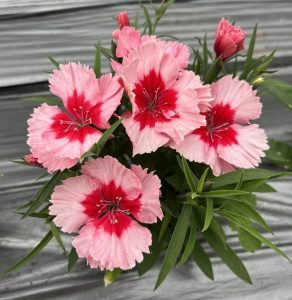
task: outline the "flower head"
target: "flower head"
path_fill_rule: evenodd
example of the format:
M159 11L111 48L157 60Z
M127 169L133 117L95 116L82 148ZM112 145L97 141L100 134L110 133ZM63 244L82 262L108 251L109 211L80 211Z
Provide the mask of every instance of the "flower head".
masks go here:
M130 54L130 63L122 69L121 74L125 89L129 96L132 106L132 112L125 115L123 120L123 124L133 144L133 154L149 153L166 144L172 140L176 143L181 142L187 134L191 133L192 130L205 124L205 117L200 114L199 106L211 100L211 97L208 86L203 86L198 76L189 71L182 71L174 55L166 48L164 44L158 41L152 41L143 45Z
M28 121L28 143L31 148L32 155L45 167L51 172L71 167L76 164L83 154L89 150L93 144L97 142L103 133L98 129L104 129L108 128L108 121L120 102L123 90L117 79L110 74L103 75L100 79L96 79L94 72L90 69L79 64L74 63L70 63L66 65L60 65L60 69L54 71L49 80L51 92L63 100L65 111L63 111L57 106L52 106L44 104L37 108Z
M244 48L243 44L246 37L246 33L240 27L232 25L230 22L222 18L217 26L215 38L214 43L214 50L217 56L221 58L222 60L226 60Z
M114 32L113 37L117 42L116 56L123 59L123 63L122 65L116 61L112 60L112 67L116 72L120 72L121 68L129 63L133 59L133 55L137 52L138 48L147 43L152 42L160 43L162 47L164 47L166 52L171 54L175 59L180 69L183 69L187 67L190 54L189 49L185 44L174 41L163 41L158 38L154 36L143 35L132 27L125 27L120 30Z
M256 93L248 83L228 75L211 85L211 91L214 98L208 111L204 113L206 115L207 125L196 129L181 142L178 146L172 145L176 150L189 160L208 164L212 168L214 175L218 176L222 173L231 171L235 168L252 168L258 165L264 155L263 151L268 149L267 138L264 130L259 128L257 124L250 124L250 120L259 118L262 106Z
M151 242L151 234L149 230L138 223L155 223L157 218L162 219L163 215L159 202L160 186L160 181L157 176L144 170L139 166L133 165L131 169L127 169L111 156L90 160L81 169L82 175L66 179L62 185L56 187L51 200L50 214L56 216L53 221L65 232L76 232L81 228L80 233L73 241L73 245L76 249L79 256L86 258L90 266L111 270L115 268L130 269L134 267L136 262L141 262L143 258L143 252L148 253Z

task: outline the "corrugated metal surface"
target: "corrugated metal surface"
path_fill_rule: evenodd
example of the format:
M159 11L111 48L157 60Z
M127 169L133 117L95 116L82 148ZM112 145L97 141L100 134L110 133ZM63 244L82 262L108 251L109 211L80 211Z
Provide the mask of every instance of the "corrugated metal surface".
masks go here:
M111 17L121 10L127 9L133 17L138 1L60 0L40 1L34 0L6 1L0 0L0 7L0 202L1 206L0 221L0 266L2 270L9 266L35 245L45 233L47 227L36 220L20 221L14 209L32 197L40 184L33 181L40 172L10 163L9 160L22 156L27 149L25 142L26 120L32 110L33 104L22 99L27 96L43 94L47 94L47 74L43 72L51 67L45 56L51 55L62 61L77 59L85 63L91 63L94 55L93 45L99 38L107 44L111 33L115 26ZM83 261L70 273L66 273L66 260L53 242L31 263L18 271L0 279L0 299L178 299L286 299L292 299L292 266L265 247L253 255L244 253L240 248L236 237L230 232L229 241L243 259L249 269L254 282L254 286L249 286L236 279L216 257L209 251L215 264L216 282L209 282L191 263L186 267L176 269L157 292L152 292L158 272L159 265L140 279L135 272L125 273L117 283L107 288L103 287L102 274L94 270L88 270ZM158 30L160 34L173 33L190 44L194 44L193 36L202 36L204 31L210 32L208 39L212 40L214 28L221 16L235 18L250 33L254 23L258 21L260 26L257 49L257 56L276 47L278 50L275 61L275 67L279 68L282 79L292 83L292 1L273 1L269 0L255 1L201 0L199 1L178 1L162 22ZM290 179L281 179L272 184L281 192L277 194L261 195L259 205L262 212L275 231L275 236L269 237L292 258L292 183ZM264 113L261 123L267 130L269 135L275 138L292 141L292 114L272 99L264 96ZM66 236L66 242L70 244L70 237Z

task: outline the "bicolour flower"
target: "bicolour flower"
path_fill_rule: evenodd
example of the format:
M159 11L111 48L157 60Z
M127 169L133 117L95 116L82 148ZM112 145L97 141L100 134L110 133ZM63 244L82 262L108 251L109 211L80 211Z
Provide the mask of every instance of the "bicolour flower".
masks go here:
M86 258L88 263L91 267L111 270L115 268L130 269L143 260L143 252L148 253L152 240L150 231L139 223L156 223L158 218L162 220L163 216L159 200L161 183L157 176L136 165L129 169L120 164L115 158L107 156L105 157L87 161L81 170L82 176L68 178L60 185L55 188L51 198L50 214L55 216L54 221L65 232L70 233L80 231L79 235L73 239L73 244L80 258Z
M66 111L62 111L58 106L52 106L44 104L35 109L28 122L28 144L34 157L50 172L72 167L78 162L82 155L90 149L101 137L103 133L98 129L105 129L109 126L108 121L120 103L123 91L121 86L118 82L117 78L109 74L103 75L97 80L93 71L87 67L74 63L70 63L65 65L60 65L60 69L54 71L49 80L50 86L50 91L55 95L62 99Z
M145 44L149 42L154 42L161 43L162 46L165 47L165 51L169 53L175 58L176 62L181 69L183 69L187 67L190 54L189 49L185 44L175 41L164 41L154 36L143 35L132 27L124 27L120 30L113 33L113 38L117 40L117 47L116 52L116 56L123 59L123 66L127 65L133 58L133 55L129 56L133 51L135 52L140 47ZM112 65L113 69L117 72L121 71L122 66L121 64L113 60Z
M234 170L236 168L252 168L258 165L264 155L263 151L268 149L266 133L256 124L250 124L250 120L259 118L262 106L256 93L248 83L228 75L211 85L211 91L214 99L211 103L210 109L205 113L207 121L207 125L196 129L183 140L178 146L172 145L177 151L189 160L208 164L212 169L215 176Z
M173 140L176 143L181 142L187 134L191 133L193 129L205 125L205 116L200 114L200 106L203 106L211 100L211 95L209 91L209 86L203 86L199 77L192 72L188 71L182 71L174 56L159 42L153 41L145 44L138 48L136 52L131 52L131 61L121 72L121 77L123 81L124 87L129 96L132 107L132 112L125 115L122 122L133 145L133 155L137 154L148 153L153 151Z
M244 48L243 44L246 37L246 33L240 27L233 25L228 21L222 18L217 26L215 38L214 43L214 50L217 56L224 60L229 58Z

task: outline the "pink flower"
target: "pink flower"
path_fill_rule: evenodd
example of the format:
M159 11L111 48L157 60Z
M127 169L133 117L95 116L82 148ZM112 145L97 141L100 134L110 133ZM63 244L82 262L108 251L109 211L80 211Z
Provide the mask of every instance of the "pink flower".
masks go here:
M91 267L111 270L115 268L130 269L143 260L143 252L148 253L151 242L151 234L149 230L138 223L157 223L157 218L162 219L163 215L159 202L160 188L161 183L158 177L152 173L148 173L139 166L133 165L131 169L127 169L114 158L108 156L94 160L90 160L80 169L83 175L66 179L61 185L56 187L51 198L50 214L56 216L53 221L65 232L77 232L81 227L80 234L72 240L79 257L85 257Z
M232 25L230 22L222 18L217 27L216 32L214 44L214 50L218 58L220 56L222 60L226 60L244 48L243 44L246 37L246 33L240 27Z
M181 70L187 67L190 54L189 49L185 44L174 41L163 41L155 36L141 35L135 28L131 27L125 27L121 29L123 30L115 31L112 37L117 40L116 56L123 59L123 66L127 65L133 58L132 52L137 51L139 47L147 43L152 42L160 43L166 49L165 51L173 55ZM112 61L112 67L116 72L120 72L122 65L116 62L117 61Z
M116 19L119 29L123 29L122 28L127 26L131 26L130 23L128 13L125 11L123 11L119 13L116 17Z
M144 44L138 50L131 53L130 63L122 69L121 74L125 89L129 96L132 106L132 112L125 115L122 122L133 145L133 154L149 153L166 144L172 140L176 143L181 142L187 134L191 133L193 129L205 125L205 117L200 114L199 106L206 103L211 100L211 97L208 86L203 86L199 78L193 72L181 70L178 63L172 53L159 41L155 41Z
M49 80L51 92L63 100L65 111L63 111L57 106L52 106L43 104L35 110L28 122L28 144L34 157L45 167L51 172L71 167L77 163L83 154L89 150L93 144L97 142L103 134L96 128L105 129L109 126L108 121L120 103L123 91L117 79L110 74L103 75L100 79L96 79L94 72L87 67L74 63L70 63L66 65L60 65L60 69L54 71Z
M257 124L250 124L250 120L259 118L262 106L256 93L248 83L228 75L211 85L211 91L214 99L208 112L205 113L207 120L207 126L203 126L195 130L182 141L178 146L172 145L177 151L189 160L208 164L212 169L215 176L234 170L236 168L252 168L258 165L264 155L263 151L268 149L267 138L264 130L259 128Z

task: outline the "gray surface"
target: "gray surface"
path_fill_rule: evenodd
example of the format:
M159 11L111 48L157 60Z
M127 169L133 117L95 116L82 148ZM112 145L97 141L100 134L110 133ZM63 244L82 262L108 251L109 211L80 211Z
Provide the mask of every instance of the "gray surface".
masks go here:
M47 74L42 72L50 67L45 56L51 54L61 61L76 59L89 64L94 54L93 44L99 39L107 41L114 27L111 17L121 10L127 9L132 16L137 6L135 1L101 1L97 0L77 1L39 1L35 0L7 1L0 0L0 182L0 265L1 271L9 266L35 245L48 229L38 220L29 220L21 221L14 212L15 208L31 198L41 183L33 182L40 171L9 163L9 160L22 156L27 149L25 144L26 120L31 112L33 104L22 99L27 96L47 93ZM53 242L31 263L14 273L0 279L0 299L90 299L254 299L292 299L292 265L276 255L270 249L264 248L251 255L242 251L235 236L229 232L228 241L244 260L254 282L253 286L246 285L234 277L214 254L206 247L212 258L216 280L212 282L205 278L191 262L187 266L176 269L157 292L152 292L159 269L158 265L141 279L133 272L122 275L118 282L108 287L103 287L102 274L95 270L87 269L83 260L71 273L66 273L66 260ZM195 35L202 35L204 31L209 31L211 41L216 23L221 16L235 18L249 33L255 21L260 23L259 37L257 56L278 46L275 63L283 79L292 83L292 1L213 1L204 1L178 1L161 24L160 33L172 32L191 44ZM260 210L275 231L275 236L268 236L292 258L292 179L282 179L274 182L273 186L279 190L278 194L261 195L259 202ZM269 136L292 142L292 114L271 98L263 97L264 111L261 123L267 130ZM70 237L65 235L66 243L70 245Z

